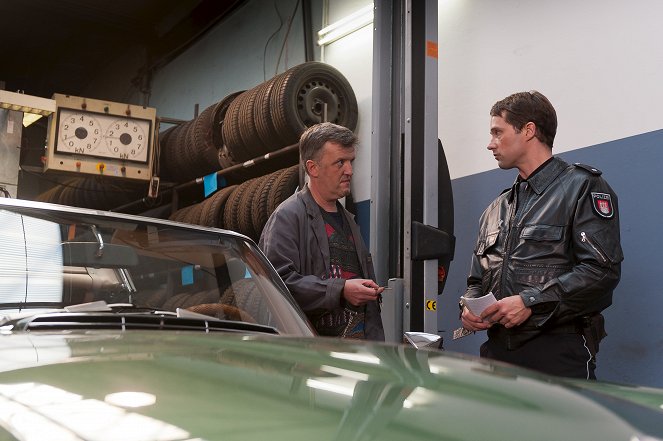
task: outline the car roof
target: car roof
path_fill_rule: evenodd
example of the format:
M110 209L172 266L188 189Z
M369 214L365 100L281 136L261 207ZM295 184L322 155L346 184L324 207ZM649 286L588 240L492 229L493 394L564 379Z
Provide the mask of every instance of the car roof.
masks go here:
M168 226L184 227L196 230L207 231L211 231L236 237L248 240L253 242L253 240L242 234L229 230L192 224L188 224L166 219L148 217L139 215L116 212L85 208L62 205L50 203L20 199L0 198L0 209L4 207L10 208L15 207L27 210L33 209L42 212L60 212L75 215L101 217L109 220L124 221L129 221L158 224Z

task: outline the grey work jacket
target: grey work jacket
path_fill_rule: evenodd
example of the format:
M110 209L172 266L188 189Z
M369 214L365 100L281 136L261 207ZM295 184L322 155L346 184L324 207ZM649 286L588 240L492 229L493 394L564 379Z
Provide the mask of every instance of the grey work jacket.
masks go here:
M283 202L271 215L263 230L259 244L307 316L312 312L322 309L329 310L340 308L345 279L339 278L330 278L330 255L328 239L323 218L319 208L307 186ZM371 256L365 246L354 218L347 210L343 209L354 239L356 249L364 278L375 280ZM384 334L378 301L367 303L365 321L365 333L367 339L384 341Z
M611 305L613 291L619 281L623 257L620 241L619 219L616 194L596 169L578 164L571 165L555 157L525 183L519 192L516 185L504 192L484 211L480 221L480 231L473 255L466 296L477 297L492 291L498 299L519 294L526 307L532 308L532 315L521 325L508 329L497 323L488 329L488 336L507 349L514 349L543 332L573 323L582 316L599 312Z

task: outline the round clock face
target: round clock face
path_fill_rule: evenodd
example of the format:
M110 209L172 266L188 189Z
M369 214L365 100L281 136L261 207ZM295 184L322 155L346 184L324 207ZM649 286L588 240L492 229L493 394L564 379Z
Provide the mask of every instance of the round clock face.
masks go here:
M63 111L60 116L59 139L58 150L72 153L87 154L91 154L95 152L101 143L103 133L101 125L99 121L94 115L87 113L77 113L70 111Z
M147 129L144 122L136 120L124 119L117 119L111 123L104 134L104 138L108 152L113 157L123 159L145 160L147 156L147 144L148 140Z
M151 124L149 120L97 113L61 108L59 112L58 141L56 149L59 152L130 161L147 163L148 158Z

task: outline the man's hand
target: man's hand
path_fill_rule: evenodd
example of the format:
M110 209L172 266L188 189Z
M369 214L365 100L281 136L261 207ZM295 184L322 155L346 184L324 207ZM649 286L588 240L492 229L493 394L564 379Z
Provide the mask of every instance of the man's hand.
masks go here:
M461 319L462 324L464 328L470 331L480 331L488 329L493 323L488 320L482 320L482 318L473 314L467 307L464 307L462 312Z
M487 308L482 312L481 317L482 319L501 324L507 328L518 326L530 317L532 313L531 308L526 308L519 294L503 298Z
M343 293L343 297L351 304L355 306L360 306L378 299L378 295L384 291L384 287L381 287L373 281L369 279L350 279L345 282Z

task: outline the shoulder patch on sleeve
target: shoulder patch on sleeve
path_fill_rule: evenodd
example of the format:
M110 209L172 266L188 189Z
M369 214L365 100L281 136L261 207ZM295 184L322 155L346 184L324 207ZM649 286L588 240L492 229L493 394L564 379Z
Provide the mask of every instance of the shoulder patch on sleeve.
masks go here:
M607 193L591 192L592 206L595 213L599 216L603 218L609 219L613 217L615 212L612 200L611 195Z
M592 166L590 166L585 164L577 163L572 164L577 167L581 168L597 176L601 175L602 171Z

